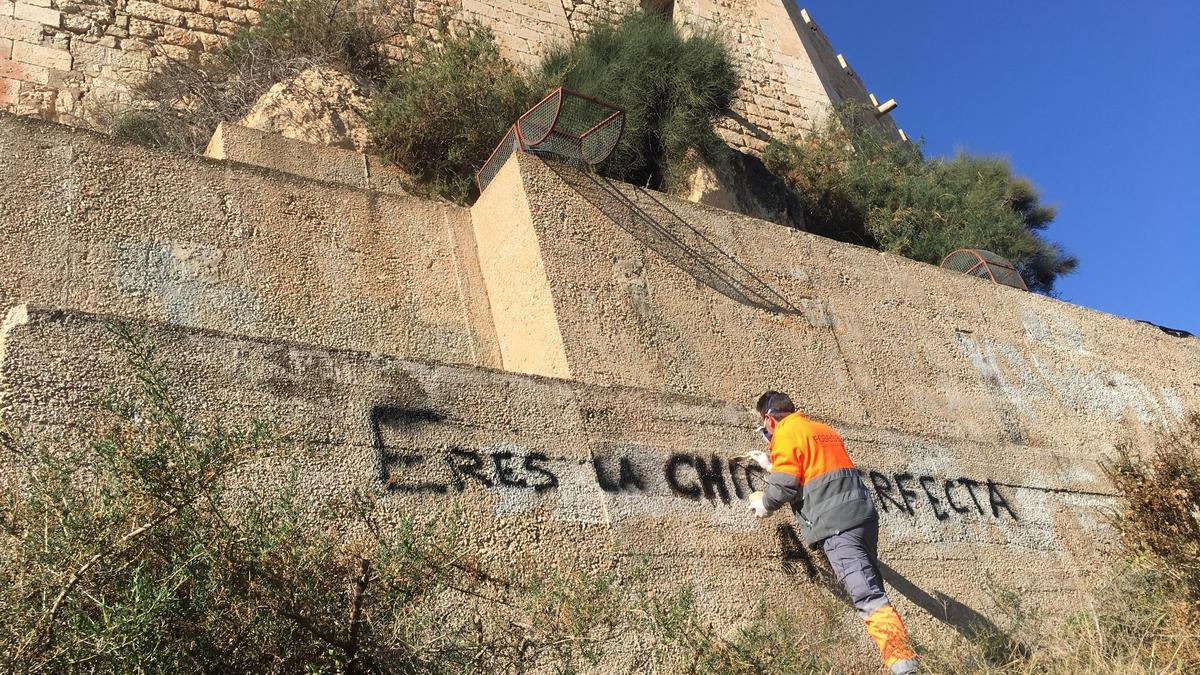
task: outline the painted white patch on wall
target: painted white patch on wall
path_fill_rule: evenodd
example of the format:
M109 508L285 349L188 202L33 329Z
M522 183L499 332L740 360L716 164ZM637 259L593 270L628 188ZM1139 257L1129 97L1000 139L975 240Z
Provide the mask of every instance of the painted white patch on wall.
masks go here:
M559 502L552 514L552 518L557 521L587 524L610 524L613 520L607 505L604 492L597 485L594 470L590 464L585 462L549 462L550 469L558 476L560 484L556 492Z
M962 332L957 333L957 341L961 351L991 389L997 392L1029 422L1037 422L1036 404L1056 398L1066 407L1078 412L1118 421L1129 416L1143 424L1166 426L1170 421L1184 418L1184 409L1177 394L1166 388L1160 388L1157 392L1143 382L1120 370L1113 368L1085 348L1083 332L1066 317L1051 313L1043 317L1026 308L1022 313L1022 320L1029 343L1019 346L988 338L978 342L972 336Z

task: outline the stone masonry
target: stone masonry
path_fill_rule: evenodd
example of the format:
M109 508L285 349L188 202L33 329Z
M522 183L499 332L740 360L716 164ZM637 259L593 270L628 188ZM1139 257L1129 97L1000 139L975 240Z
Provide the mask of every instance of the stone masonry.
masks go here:
M257 21L261 0L163 0L159 2L136 0L96 1L38 0L0 1L0 109L74 125L103 128L115 114L133 104L132 90L167 60L191 61L204 52L220 49L236 31Z
M0 0L0 110L91 128L106 129L117 114L135 104L133 90L170 61L192 62L226 45L232 34L257 22L263 0ZM847 99L872 100L870 93L808 15L787 0L682 0L669 7L656 6L684 26L717 31L731 47L743 79L732 117L721 122L719 132L735 149L757 152L772 138L784 139L811 130L831 104ZM533 67L549 48L576 40L599 22L615 20L637 6L629 0L426 0L390 8L393 19L410 21L435 38L440 20L478 21L494 30L503 54L521 67ZM879 114L880 123L893 134L899 133L886 114ZM403 59L403 45L388 46L389 57Z

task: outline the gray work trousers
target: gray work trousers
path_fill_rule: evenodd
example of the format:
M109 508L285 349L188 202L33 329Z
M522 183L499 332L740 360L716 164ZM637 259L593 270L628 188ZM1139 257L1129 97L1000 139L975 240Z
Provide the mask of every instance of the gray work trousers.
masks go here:
M823 550L838 581L845 589L861 618L865 619L877 608L890 603L883 584L882 576L878 569L877 556L879 527L877 519L873 518L868 522L827 538L822 543Z

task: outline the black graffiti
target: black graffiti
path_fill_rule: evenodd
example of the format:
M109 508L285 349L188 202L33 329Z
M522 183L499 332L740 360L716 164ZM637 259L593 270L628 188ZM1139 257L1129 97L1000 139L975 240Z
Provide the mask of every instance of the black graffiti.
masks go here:
M915 501L918 495L915 491L905 485L904 483L913 479L912 475L908 473L894 475L896 486L903 500L906 512L910 515L914 514L914 510L913 501Z
M941 500L937 498L929 488L929 484L936 484L936 480L930 476L921 476L918 480L927 497L937 519L944 520L950 518L950 514L944 511L941 505Z
M634 490L641 491L645 489L644 483L637 471L630 457L621 457L619 461L619 474L617 480L613 481L606 472L602 457L594 456L592 462L598 486L604 491L610 493L618 493Z
M434 454L387 447L382 433L386 427L411 436L416 427L445 422L445 416L435 410L384 404L372 408L369 420L378 463L380 482L391 491L445 495L452 490L461 493L474 483L485 488L501 487L542 493L559 488L560 480L548 465L550 458L539 452L515 453L509 450L480 451L454 445ZM871 470L866 475L882 513L899 512L915 518L924 501L938 522L974 514L1001 519L1005 513L1014 520L1020 519L1000 485L989 479L982 483L965 477L949 478L903 473L886 474ZM706 500L727 505L747 499L752 492L763 487L766 472L755 463L713 455L674 453L667 459L662 471L667 487L674 496L695 501ZM630 455L617 458L614 478L613 457L593 456L592 465L597 486L606 493L646 493L648 481ZM988 508L983 507L979 492L986 487ZM430 476L443 476L444 480L430 480Z
M893 486L891 481L885 475L875 471L869 471L869 477L873 487L880 502L880 506L885 513L890 512L891 508L888 504L890 504L901 511L907 511L906 506L902 503L896 500L892 493Z
M1014 520L1018 520L1017 516L1007 501L1000 492L997 485L991 480L987 480L987 484L989 495L989 500L993 516L1000 519L999 509L1003 507Z
M802 541L791 524L783 523L776 526L776 534L780 547L783 572L794 575L799 571L797 565L799 563L808 579L812 580L816 579L818 571Z
M1014 520L1020 520L1011 504L994 481L988 480L984 484L968 478L939 478L928 475L915 476L909 473L887 475L876 471L869 471L867 475L880 509L885 513L898 512L914 517L921 502L921 496L912 485L914 481L920 488L935 518L940 521L948 520L956 515L961 517L971 513L972 509L963 498L964 492L974 506L974 511L981 516L988 515L976 494L976 489L985 485L988 492L989 509L992 517L1000 520L1002 511Z
M381 404L373 407L369 419L373 443L375 448L380 481L388 490L409 493L447 494L451 490L462 493L471 482L490 489L497 484L510 488L529 489L539 493L558 488L558 477L544 465L550 460L542 453L532 452L520 457L509 451L500 450L487 453L452 445L441 456L441 463L449 477L446 481L413 479L414 469L428 468L435 472L438 467L429 465L430 457L411 450L388 447L384 440L383 431L387 427L409 435L420 425L443 423L446 418L442 413L428 408L412 408L399 405Z
M952 489L954 485L954 481L950 479L946 479L943 484L943 492L947 502L952 510L957 513L961 514L969 512L969 507L959 505L954 499Z
M558 478L549 469L541 464L549 461L549 458L543 454L538 452L530 452L525 455L523 463L523 468L527 473L540 475L544 480L532 485L535 492L540 493L551 490L556 489L559 484Z
M411 453L385 452L384 457L384 484L389 490L408 493L431 492L444 495L451 490L461 493L474 483L486 488L499 487L527 489L540 493L555 489L559 484L558 477L543 464L550 459L541 453L532 452L519 456L510 451L495 451L487 453L452 445L441 457L441 462L450 476L446 482L412 480L408 469L419 466L429 466L428 458Z
M677 495L688 499L697 500L701 499L702 489L698 479L692 483L682 483L679 474L680 467L688 466L695 470L695 459L692 455L678 454L669 458L664 469L667 482L671 490Z
M391 478L391 467L405 468L419 465L423 460L419 455L391 450L385 445L382 429L388 427L407 430L421 424L442 422L446 418L441 413L427 408L412 408L389 404L374 405L370 413L369 421L380 480L386 484ZM437 492L436 486L424 486L424 489Z
M979 486L979 482L965 478L959 478L959 482L966 488L971 500L980 514L984 513L975 494L974 488Z
M754 491L756 482L760 485L765 483L765 477L767 472L755 463L743 463L738 460L730 459L727 463L728 469L736 498L740 500L745 499ZM738 479L741 474L741 480Z
M726 504L730 503L730 493L725 480L724 463L720 457L713 455L708 463L697 455L696 460L696 465L705 497L710 500L719 499Z
M729 505L734 499L743 500L764 481L765 472L757 464L743 464L739 460L725 459L715 454L706 459L699 455L678 453L670 456L665 465L664 473L669 489L677 496L692 500L707 499Z
M490 453L493 461L495 474L499 483L508 487L516 487L523 488L529 486L528 482L522 477L517 474L515 470L511 465L511 461L514 457L514 453L507 451Z
M465 478L470 478L489 488L494 486L491 480L483 473L484 463L483 457L477 452L456 447L452 447L445 458L453 474L457 491L462 492L465 488Z

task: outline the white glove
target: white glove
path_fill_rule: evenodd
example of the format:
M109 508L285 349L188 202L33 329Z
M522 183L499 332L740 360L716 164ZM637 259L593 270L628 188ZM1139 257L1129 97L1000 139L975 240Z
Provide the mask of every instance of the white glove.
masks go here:
M763 504L763 496L762 492L755 492L749 496L748 509L758 518L765 518L770 515L770 513Z
M748 457L755 462L766 471L770 472L772 469L772 463L768 454L763 451L752 451L748 453Z

